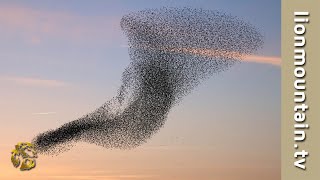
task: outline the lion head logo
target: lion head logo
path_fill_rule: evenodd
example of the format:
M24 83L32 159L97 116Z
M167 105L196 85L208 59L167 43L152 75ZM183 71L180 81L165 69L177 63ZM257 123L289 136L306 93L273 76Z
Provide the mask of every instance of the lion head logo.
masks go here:
M36 160L34 160L38 157L36 152L35 147L33 144L25 142L22 142L15 145L15 149L11 152L11 161L14 167L17 168L20 166L20 170L23 171L27 171L32 169L36 167Z

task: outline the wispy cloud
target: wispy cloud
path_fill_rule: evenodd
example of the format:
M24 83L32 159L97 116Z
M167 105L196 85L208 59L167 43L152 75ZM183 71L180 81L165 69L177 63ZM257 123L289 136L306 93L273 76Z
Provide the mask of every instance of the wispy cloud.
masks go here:
M170 51L178 51L193 54L197 55L211 57L231 58L238 58L243 60L241 61L249 62L260 63L269 64L277 66L280 66L281 64L281 58L279 57L262 56L256 55L250 55L242 54L238 52L225 51L221 50L210 49L196 48L186 48L180 49L174 48L176 49L170 49Z
M277 66L281 66L281 59L280 57L268 56L262 56L253 55L249 56L245 56L243 59L243 61L247 62L251 62L260 63L269 64Z
M56 114L56 112L39 112L35 113L32 113L32 115L45 115Z
M45 11L21 6L1 4L0 9L0 32L5 32L14 35L21 35L32 43L35 44L39 44L43 38L51 37L55 38L59 37L65 39L78 41L91 39L98 40L109 40L119 36L119 25L120 17L103 17L97 16L89 17L67 12Z
M42 79L38 78L26 77L6 76L2 76L1 78L0 76L0 81L7 82L9 82L24 85L34 86L51 87L63 87L68 85L67 83L62 81L56 80Z

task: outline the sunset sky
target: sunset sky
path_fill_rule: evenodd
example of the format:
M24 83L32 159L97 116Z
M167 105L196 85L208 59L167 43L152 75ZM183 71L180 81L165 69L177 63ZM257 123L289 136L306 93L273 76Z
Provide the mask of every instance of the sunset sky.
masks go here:
M183 1L167 0L108 0L104 1L74 0L65 1L61 0L31 0L27 1L1 0L0 5L0 138L0 180L7 180L72 180L76 179L87 180L122 180L131 179L170 180L280 180L280 62L280 16L280 0L187 0ZM213 10L220 10L241 18L257 27L263 34L265 43L262 49L252 56L245 57L243 63L235 65L229 70L211 78L203 83L177 106L173 108L164 127L151 139L145 144L133 150L112 150L84 143L80 143L68 152L55 157L40 156L37 160L37 167L29 172L21 172L13 167L10 160L10 153L17 142L30 141L36 134L52 129L92 111L114 96L120 84L121 74L129 63L127 40L120 28L119 22L122 16L128 13L149 8L164 7L192 7Z

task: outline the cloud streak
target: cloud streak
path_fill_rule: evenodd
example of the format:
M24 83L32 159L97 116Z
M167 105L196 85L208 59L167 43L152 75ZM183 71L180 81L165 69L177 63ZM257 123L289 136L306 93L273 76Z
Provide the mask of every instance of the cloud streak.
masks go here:
M209 57L217 57L226 58L226 57L231 59L234 58L238 58L245 62L251 62L258 63L269 64L277 66L281 66L281 58L279 57L264 56L254 55L248 55L242 54L238 52L225 51L221 50L208 49L194 48L186 48L180 49L174 48L169 51L176 51L174 52L180 51L196 55L204 56Z
M275 66L279 66L280 68L281 64L281 59L280 57L268 56L264 56L250 55L252 56L247 56L243 58L243 61L248 62L261 63L266 64L270 64Z
M52 80L36 78L29 77L25 77L7 76L2 76L4 77L0 77L0 81L7 82L16 83L16 84L32 86L49 87L64 87L69 85L65 82L57 80Z
M32 115L45 115L56 114L56 112L39 112L35 113L32 113Z

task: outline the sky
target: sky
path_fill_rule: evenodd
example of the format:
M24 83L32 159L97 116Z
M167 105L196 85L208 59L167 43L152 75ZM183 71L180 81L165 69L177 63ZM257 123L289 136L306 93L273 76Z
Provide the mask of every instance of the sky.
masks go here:
M280 62L281 2L276 0L187 0L183 1L167 0L113 0L99 1L71 0L67 1L31 0L27 1L3 0L0 3L0 110L0 179L20 180L54 179L117 180L131 179L172 180L180 179L189 180L197 179L210 180L280 180ZM93 110L115 95L121 82L121 74L129 63L127 40L120 28L119 21L124 14L148 8L165 7L191 7L222 11L241 18L257 27L263 33L265 43L262 49L252 56L244 58L244 62L234 66L227 71L208 79L198 87L177 106L172 109L164 127L148 142L133 150L112 150L84 143L80 143L69 151L56 157L40 156L37 160L37 167L30 172L21 172L13 167L10 161L10 153L17 142L29 141L37 134L71 121Z

